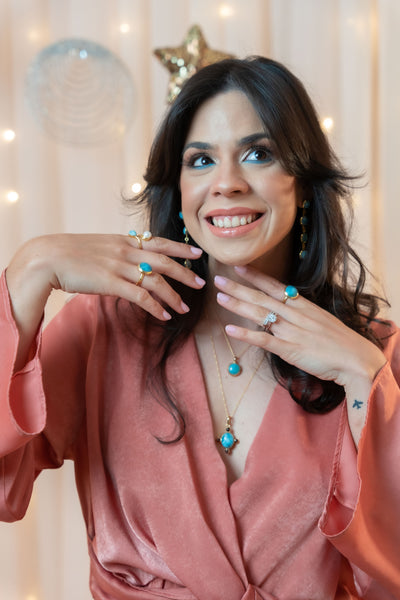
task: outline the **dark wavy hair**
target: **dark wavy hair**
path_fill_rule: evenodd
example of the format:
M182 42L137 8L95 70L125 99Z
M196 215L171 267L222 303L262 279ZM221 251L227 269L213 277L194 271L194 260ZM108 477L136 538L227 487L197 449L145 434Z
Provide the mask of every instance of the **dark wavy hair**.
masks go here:
M245 94L258 114L274 147L274 154L288 174L294 176L301 187L304 199L309 200L307 253L304 259L299 259L300 241L297 247L294 242L288 279L307 298L333 314L348 326L379 346L379 342L370 327L379 310L379 298L364 292L366 269L349 242L349 225L352 219L351 193L355 180L343 168L331 148L320 126L316 111L302 83L283 65L271 59L256 56L245 59L227 59L204 68L187 81L162 122L151 149L145 176L147 185L139 199L149 211L150 229L156 235L183 242L182 223L178 216L181 209L181 196L179 187L182 153L191 123L198 108L207 100L219 94L232 90L239 90ZM184 433L184 420L171 391L166 386L165 368L167 359L192 331L202 314L205 290L195 291L171 281L191 310L187 315L177 315L162 327L160 338L162 350L158 364L151 371L151 383L157 385L156 396L164 395L165 404L174 415L180 427L179 437ZM314 413L326 413L336 407L344 398L344 389L333 382L319 380L272 354L270 358L274 374L279 383L287 388L293 399L307 411ZM193 262L192 269L206 279L208 258L204 252L202 258ZM297 218L293 231L293 240L300 240L300 226Z

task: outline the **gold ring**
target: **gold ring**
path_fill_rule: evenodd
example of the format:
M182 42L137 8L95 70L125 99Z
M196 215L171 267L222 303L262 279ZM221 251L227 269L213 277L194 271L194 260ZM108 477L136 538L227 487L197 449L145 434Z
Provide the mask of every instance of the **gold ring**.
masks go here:
M136 285L140 287L142 283L145 276L146 275L152 275L153 272L150 264L146 262L141 262L137 267L140 273L139 279L136 283Z
M273 324L278 322L278 316L275 312L271 311L266 315L266 316L262 325L263 328L265 332L269 332L272 325Z
M283 303L286 303L288 299L296 299L299 297L299 293L297 289L297 288L292 285L288 285L285 289L284 294L284 296L282 300Z
M144 241L148 241L152 239L152 235L150 231L146 231L142 234L138 233L134 230L130 230L128 234L129 237L133 237L137 240L138 244L138 249L142 249L142 240Z

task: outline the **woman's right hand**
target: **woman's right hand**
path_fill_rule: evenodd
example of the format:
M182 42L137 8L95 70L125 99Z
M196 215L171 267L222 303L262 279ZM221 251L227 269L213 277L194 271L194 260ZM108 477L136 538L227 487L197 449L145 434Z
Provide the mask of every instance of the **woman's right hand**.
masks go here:
M164 321L170 318L168 307L181 314L189 310L166 280L167 276L195 289L201 289L205 282L191 271L169 257L178 257L193 260L201 256L201 250L185 244L157 237L142 242L143 249L138 248L138 241L133 237L110 234L54 234L31 239L18 250L7 269L6 277L14 314L21 336L31 343L43 314L44 307L52 289L59 289L72 293L100 294L121 297L136 304L157 318ZM151 264L153 275L145 275L140 286L136 285L140 275L137 265L142 262Z

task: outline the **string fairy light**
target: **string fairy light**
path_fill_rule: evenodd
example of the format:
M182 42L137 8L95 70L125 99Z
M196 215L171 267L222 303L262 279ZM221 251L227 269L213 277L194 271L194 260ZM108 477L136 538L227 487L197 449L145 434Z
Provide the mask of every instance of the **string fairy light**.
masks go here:
M7 192L6 197L9 203L16 203L19 199L20 197L18 193L14 190L11 190Z
M131 187L131 189L134 194L138 194L142 190L142 186L141 183L137 182L135 182Z
M130 25L127 23L122 23L119 28L120 32L125 34L130 32Z
M322 128L327 132L331 131L333 129L334 123L333 119L330 117L326 117L322 120L321 124Z
M13 130L9 129L2 131L2 137L4 141L9 142L13 141L15 139L16 135L16 134Z
M221 4L219 8L219 13L220 17L224 18L228 18L233 16L234 14L234 10L232 6L228 4L224 3L225 4Z

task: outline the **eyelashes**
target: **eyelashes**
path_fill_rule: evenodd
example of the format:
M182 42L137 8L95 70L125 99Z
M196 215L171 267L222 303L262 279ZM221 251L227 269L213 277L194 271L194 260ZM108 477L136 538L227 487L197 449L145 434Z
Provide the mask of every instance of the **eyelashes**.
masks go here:
M245 151L240 158L240 162L259 164L264 164L272 162L274 159L273 152L269 146L261 144L257 144L245 150ZM190 153L182 159L182 166L199 170L209 167L216 162L209 153L203 151L190 154Z

